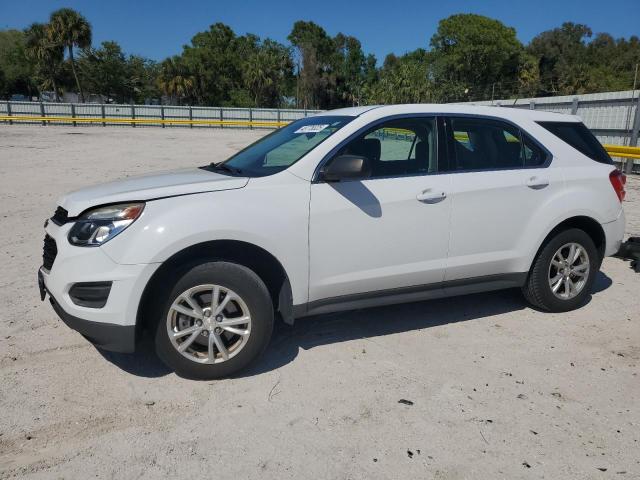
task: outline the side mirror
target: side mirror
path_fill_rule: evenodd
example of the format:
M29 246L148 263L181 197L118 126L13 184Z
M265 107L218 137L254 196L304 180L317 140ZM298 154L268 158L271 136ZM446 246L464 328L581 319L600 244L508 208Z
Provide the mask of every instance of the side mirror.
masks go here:
M322 180L329 182L333 182L350 179L360 179L370 177L371 170L368 158L362 156L345 154L334 158L331 162L322 169L320 176Z

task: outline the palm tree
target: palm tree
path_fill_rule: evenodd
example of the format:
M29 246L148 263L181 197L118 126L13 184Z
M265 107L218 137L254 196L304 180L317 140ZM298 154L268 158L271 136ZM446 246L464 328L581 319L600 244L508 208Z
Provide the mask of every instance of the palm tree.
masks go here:
M267 52L260 48L256 53L252 54L247 60L245 64L243 73L245 83L248 88L253 94L254 107L261 107L260 103L264 96L264 92L272 85L274 80L273 63Z
M159 88L169 97L175 98L179 101L183 98L192 96L196 82L194 77L188 70L179 57L173 57L167 59L162 62L159 75L157 80Z
M84 102L84 94L76 71L73 53L74 47L83 48L87 48L91 46L92 33L90 24L81 14L74 10L69 8L62 8L52 13L50 18L49 27L49 33L52 41L68 49L72 70L80 96L81 102Z
M64 56L63 47L60 45L51 41L47 24L35 23L25 30L26 38L25 54L35 63L37 75L40 79L40 86L42 90L50 88L54 90L54 96L57 101L58 97L58 91L56 78L60 73Z
M291 71L292 67L289 49L267 38L262 44L258 45L252 53L245 55L246 59L242 65L242 74L245 87L253 94L253 102L256 107L279 106L282 88L287 72Z

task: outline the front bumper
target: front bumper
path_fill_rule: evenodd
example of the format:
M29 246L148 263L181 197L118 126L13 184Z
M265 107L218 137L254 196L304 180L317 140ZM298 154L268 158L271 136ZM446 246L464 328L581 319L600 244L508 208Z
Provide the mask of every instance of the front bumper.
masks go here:
M99 348L111 351L125 353L130 353L135 351L136 338L136 329L135 325L126 326L99 322L94 322L76 317L67 313L51 294L47 291L42 270L38 270L38 283L42 301L48 293L50 302L55 312L65 324L82 335Z
M138 309L145 287L160 263L128 265L116 263L99 247L78 247L70 245L66 238L70 225L58 226L50 222L46 227L47 234L54 239L57 245L57 255L49 269L39 268L38 279L42 296L48 294L55 312L70 327L83 335L97 346L103 349L121 352L130 352L134 350ZM79 284L84 285L98 285L110 283L107 299L103 303L79 301L77 293L72 289ZM85 292L80 297L88 297Z

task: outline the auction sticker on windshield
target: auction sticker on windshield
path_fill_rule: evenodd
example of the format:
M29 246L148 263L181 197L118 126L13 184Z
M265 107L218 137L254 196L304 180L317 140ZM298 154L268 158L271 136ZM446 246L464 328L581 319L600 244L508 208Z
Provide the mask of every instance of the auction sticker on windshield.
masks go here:
M323 130L329 126L328 124L318 124L314 125L308 125L300 127L299 129L294 132L295 134L302 133L315 133L319 132Z

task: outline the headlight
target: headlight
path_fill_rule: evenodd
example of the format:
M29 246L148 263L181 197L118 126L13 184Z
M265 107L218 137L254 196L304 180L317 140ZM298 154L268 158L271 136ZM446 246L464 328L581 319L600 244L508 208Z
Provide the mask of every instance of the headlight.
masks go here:
M145 205L144 203L131 203L129 204L120 204L96 208L88 211L81 215L71 229L68 236L68 240L72 245L81 246L97 246L101 245L117 235L134 222L141 214Z

